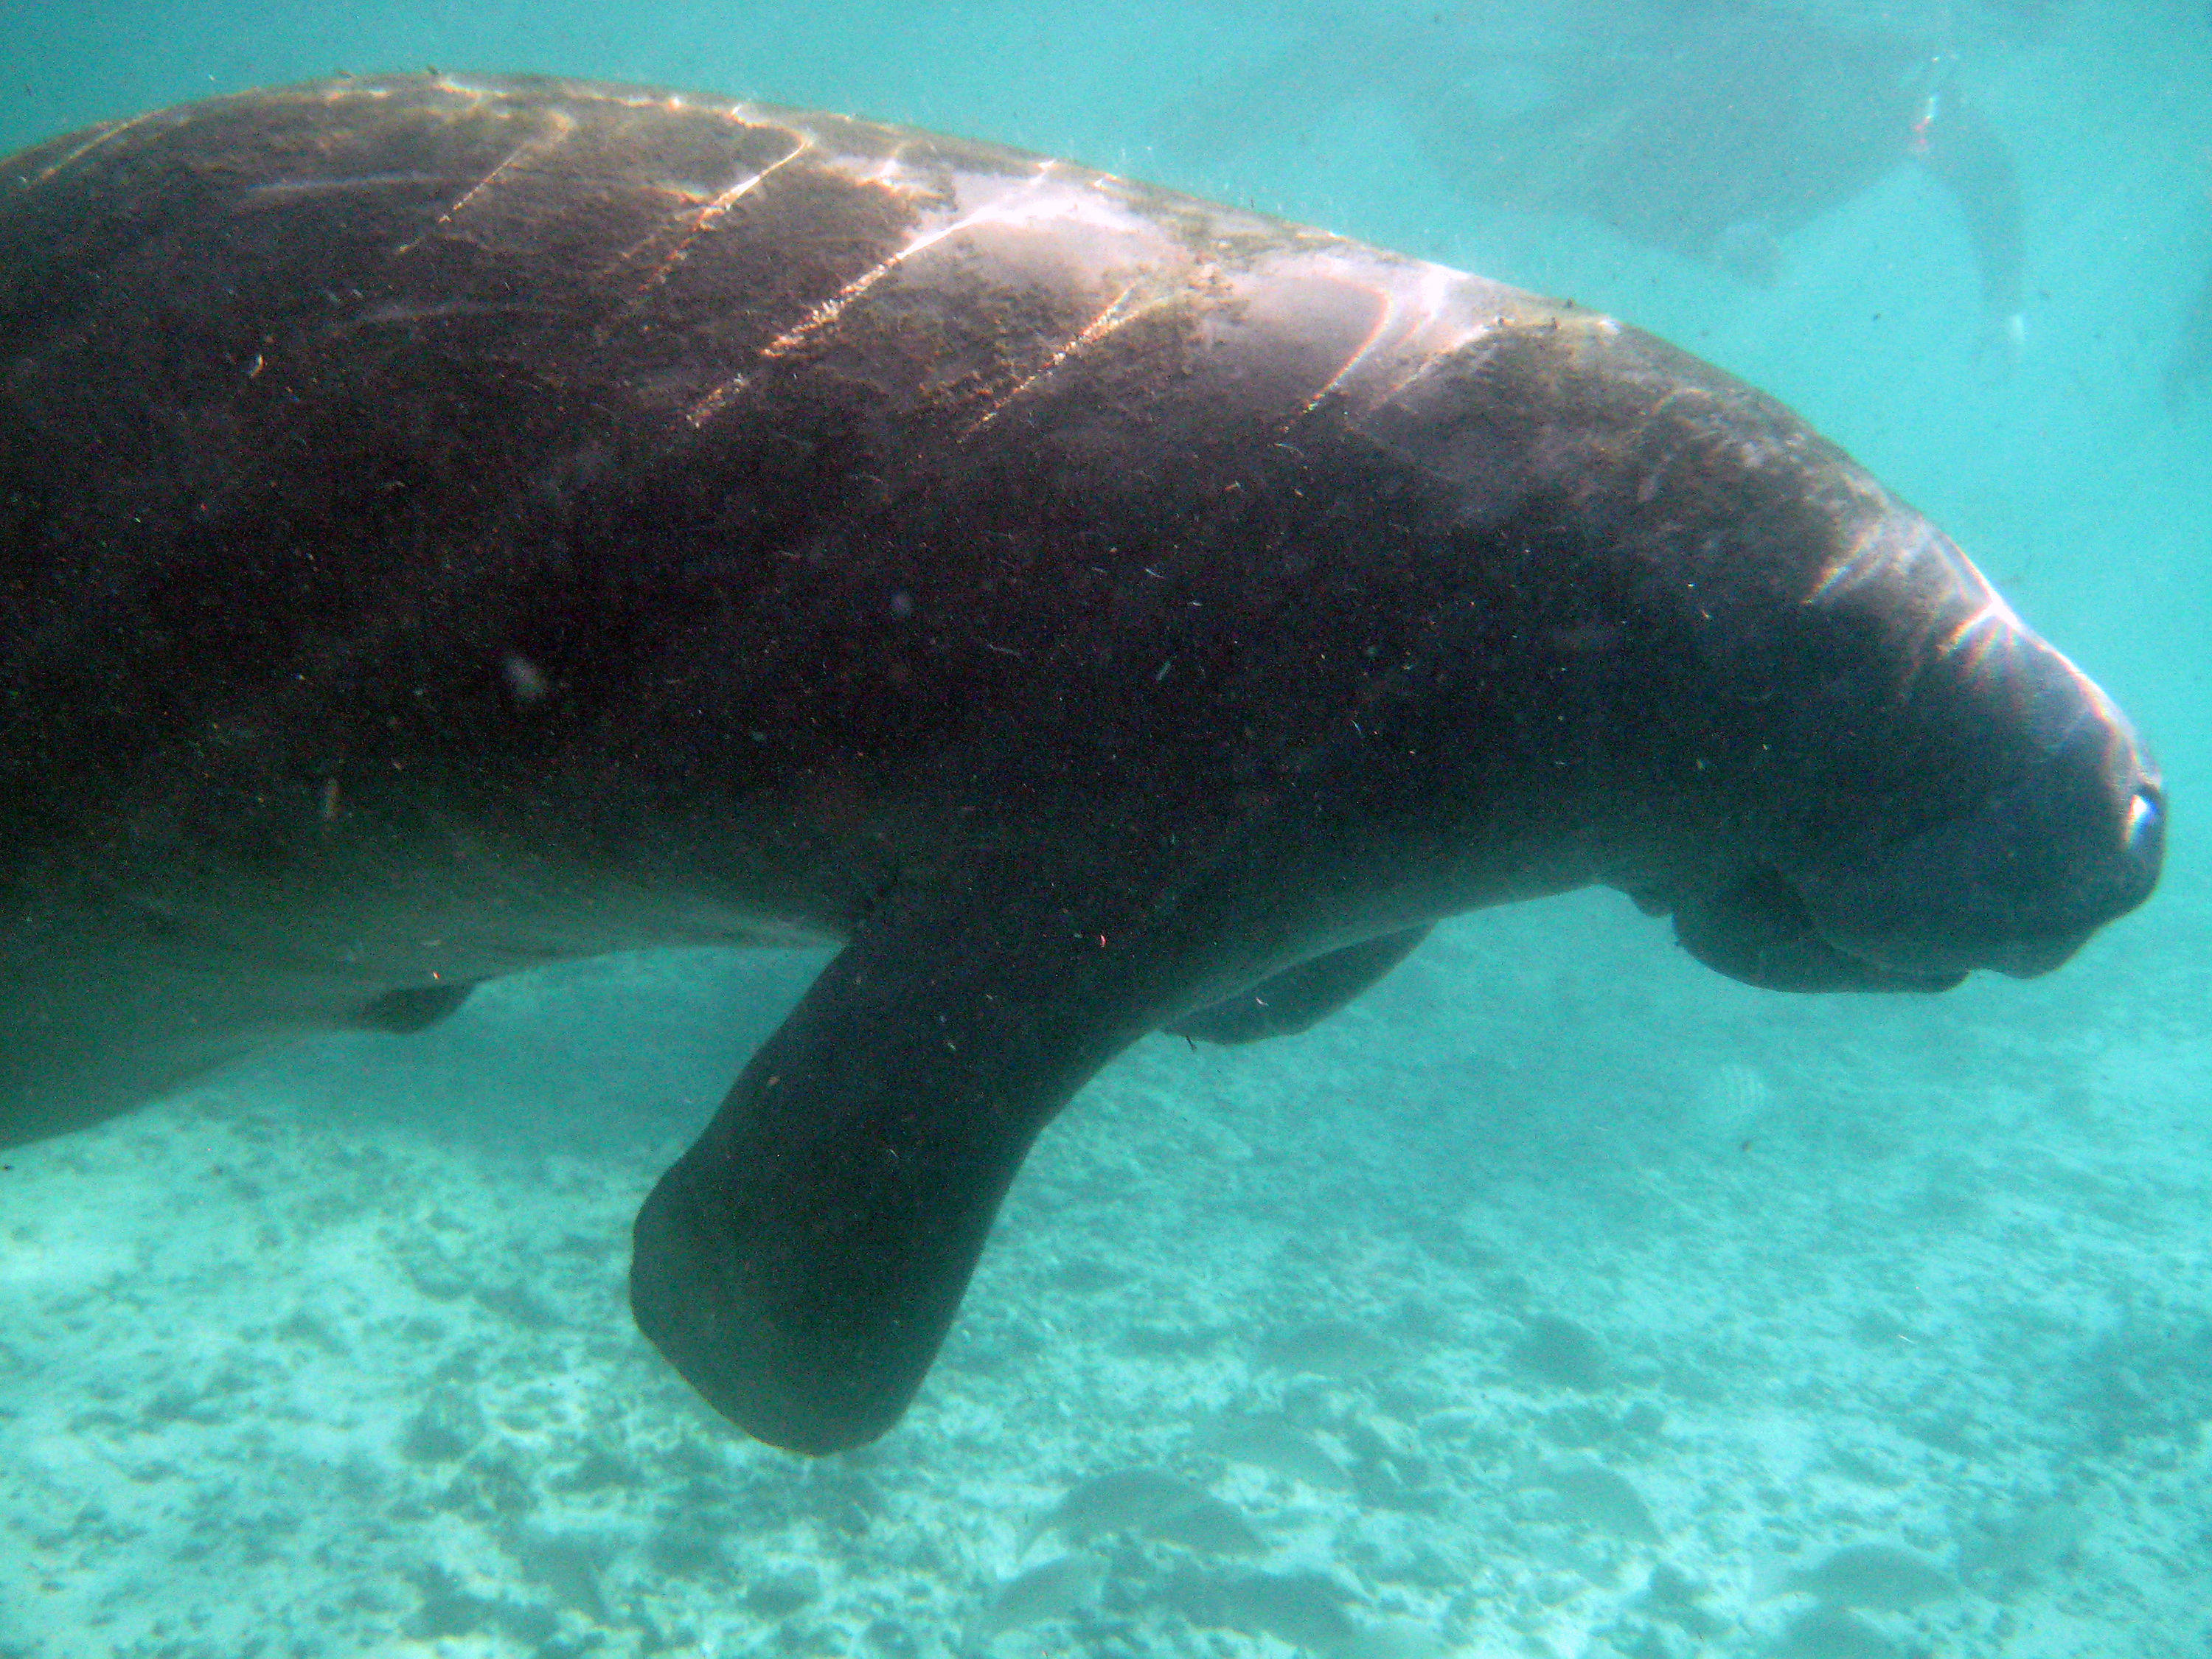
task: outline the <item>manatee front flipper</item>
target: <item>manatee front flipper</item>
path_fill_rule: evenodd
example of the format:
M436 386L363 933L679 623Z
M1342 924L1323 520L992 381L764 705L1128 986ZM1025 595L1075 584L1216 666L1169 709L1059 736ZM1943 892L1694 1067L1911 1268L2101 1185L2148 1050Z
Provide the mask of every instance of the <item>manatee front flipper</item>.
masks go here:
M1171 1034L1215 1043L1233 1044L1302 1032L1334 1012L1373 986L1423 942L1432 929L1425 925L1325 953L1278 973L1251 989L1197 1011L1166 1028Z
M425 986L396 988L379 994L356 1012L350 1023L355 1029L397 1035L411 1035L440 1022L456 1012L474 988L469 981Z
M1098 1066L1149 1025L1153 975L1139 946L1107 933L1046 899L1030 903L980 882L965 895L902 890L881 903L746 1068L705 1134L664 1175L636 1218L631 1285L633 1312L646 1336L714 1406L754 1436L788 1449L819 1455L860 1443L889 1429L910 1401L949 1328L996 1210L1036 1134Z

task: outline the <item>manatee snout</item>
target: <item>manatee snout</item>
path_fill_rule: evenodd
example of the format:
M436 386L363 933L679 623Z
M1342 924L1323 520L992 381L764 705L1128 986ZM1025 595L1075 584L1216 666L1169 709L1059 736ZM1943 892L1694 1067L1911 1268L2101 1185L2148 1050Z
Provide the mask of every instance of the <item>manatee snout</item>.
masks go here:
M1714 969L1754 986L1788 991L1944 991L1978 969L2031 978L2060 967L2101 927L2139 906L2156 885L2164 849L2166 805L2161 779L2123 715L2065 659L2029 637L2025 663L1990 699L2012 763L1977 792L1968 788L1952 813L1872 845L1843 851L1818 833L1791 852L1736 862L1671 896L1676 935L1686 951ZM1922 759L1932 783L1943 763Z
M1911 975L1959 974L1978 969L2027 978L2049 972L2070 957L2098 928L2140 905L2156 885L2164 852L2166 806L2160 778L2130 731L2100 696L2085 689L2081 714L2063 739L1965 815L1930 827L1841 872L1802 875L1796 884L1815 930L1835 947L1887 971Z

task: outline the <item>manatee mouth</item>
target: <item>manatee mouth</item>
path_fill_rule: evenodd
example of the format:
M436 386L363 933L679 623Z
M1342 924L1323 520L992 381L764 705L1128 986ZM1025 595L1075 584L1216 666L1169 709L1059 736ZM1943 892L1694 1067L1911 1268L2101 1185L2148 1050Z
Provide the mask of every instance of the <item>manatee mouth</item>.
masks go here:
M1946 990L1978 969L2026 979L2050 972L2069 958L2099 927L2140 905L2155 886L2162 860L2166 809L2159 781L2137 770L2118 787L2085 788L2080 770L2043 769L2014 789L1996 793L1974 812L1928 829L1839 868L1784 872L1771 865L1754 864L1674 905L1675 933L1686 951L1717 971L1751 984L1782 990Z
M2142 903L2155 886L2164 853L2165 802L2156 779L2137 775L2122 788L2090 791L2062 774L2044 771L2017 789L1998 793L1973 814L1924 831L1854 868L1801 878L1799 887L1814 927L1839 948L1887 966L1914 970L1988 969L2017 977L2034 977L2060 966L2099 928Z
M1709 968L1746 984L1771 990L1801 992L1863 991L1943 991L1964 980L1966 971L1923 971L1896 967L1846 951L1822 935L1798 890L1770 866L1749 866L1735 881L1675 903L1673 920L1677 939L1691 955Z

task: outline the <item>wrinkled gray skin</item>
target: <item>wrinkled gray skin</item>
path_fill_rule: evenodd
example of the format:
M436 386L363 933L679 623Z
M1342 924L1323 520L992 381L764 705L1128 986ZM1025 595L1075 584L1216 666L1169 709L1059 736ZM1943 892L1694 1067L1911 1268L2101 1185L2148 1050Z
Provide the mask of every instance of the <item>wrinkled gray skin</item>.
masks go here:
M1005 1190L1038 1129L1121 1047L1159 1027L1235 1041L1308 1024L1379 976L1442 915L1599 882L1625 890L1718 970L1778 988L1941 988L1976 968L2040 974L2150 891L2162 837L2155 775L2112 704L2016 620L1950 543L1780 407L1645 335L1479 279L1039 158L848 120L609 86L412 78L343 82L209 101L64 138L0 166L0 1140L54 1134L123 1110L222 1060L307 1031L428 1024L480 980L558 958L650 944L836 940L844 946L638 1217L632 1294L642 1329L715 1406L764 1440L815 1453L864 1442L898 1419L937 1352Z

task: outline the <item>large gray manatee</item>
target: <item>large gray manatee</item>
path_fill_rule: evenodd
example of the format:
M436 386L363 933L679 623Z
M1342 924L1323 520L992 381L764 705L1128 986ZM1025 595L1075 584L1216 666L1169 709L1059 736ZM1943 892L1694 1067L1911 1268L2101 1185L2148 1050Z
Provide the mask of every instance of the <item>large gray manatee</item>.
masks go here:
M1418 261L1035 156L855 121L614 85L413 77L337 82L215 100L88 130L0 167L0 1141L54 1134L123 1110L216 1064L304 1032L428 1024L481 980L562 957L663 943L838 942L842 948L638 1217L632 1300L643 1331L714 1405L760 1438L811 1453L856 1444L897 1420L939 1347L1001 1199L1038 1129L1121 1047L1158 1028L1231 1041L1308 1024L1384 973L1440 916L1595 883L1620 888L1720 972L1779 989L1942 989L1974 969L2041 974L2152 890L2163 839L2157 775L2113 705L2010 611L1952 544L1782 408L1719 372L1615 322Z

